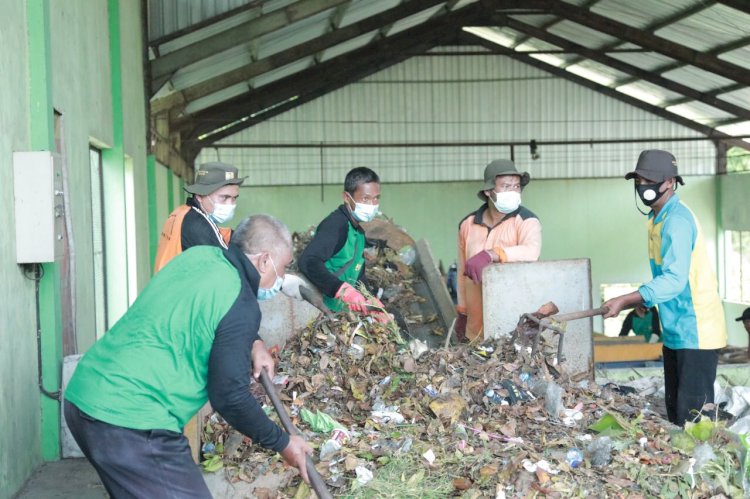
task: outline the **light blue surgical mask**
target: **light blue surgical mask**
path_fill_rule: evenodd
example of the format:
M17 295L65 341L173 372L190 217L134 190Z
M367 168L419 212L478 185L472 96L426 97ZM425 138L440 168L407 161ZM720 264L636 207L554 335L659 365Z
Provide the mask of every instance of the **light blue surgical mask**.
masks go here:
M259 301L263 301L271 299L276 296L281 289L283 281L283 278L279 276L272 258L271 258L269 254L269 260L271 261L274 272L276 276L275 282L271 288L265 288L259 287L257 297Z
M352 196L347 193L350 198L355 203L355 207L352 211L353 217L357 220L361 222L370 222L376 217L379 212L379 204L374 205L370 204L356 202Z
M208 215L216 224L223 224L227 222L233 218L236 209L236 205L231 204L227 204L215 203L213 212Z

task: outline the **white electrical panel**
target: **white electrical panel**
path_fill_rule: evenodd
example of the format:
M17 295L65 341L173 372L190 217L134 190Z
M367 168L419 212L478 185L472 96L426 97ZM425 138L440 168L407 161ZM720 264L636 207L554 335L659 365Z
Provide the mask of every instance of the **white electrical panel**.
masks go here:
M33 263L54 262L62 253L62 245L64 237L64 201L62 187L62 174L59 156L48 151L36 152L13 152L16 244L17 263Z

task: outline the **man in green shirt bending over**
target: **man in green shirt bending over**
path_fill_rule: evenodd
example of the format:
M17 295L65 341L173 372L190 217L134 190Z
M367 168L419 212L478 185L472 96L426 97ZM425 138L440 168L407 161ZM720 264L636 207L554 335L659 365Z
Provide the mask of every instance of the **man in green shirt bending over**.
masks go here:
M93 465L112 498L132 497L167 498L211 498L198 466L194 464L186 437L181 432L185 424L208 400L229 424L263 447L279 452L286 461L298 468L306 482L305 456L313 451L301 437L286 434L268 418L249 390L252 374L256 379L265 367L273 377L273 361L258 333L261 317L258 301L272 297L279 291L286 269L292 258L292 241L288 230L277 218L259 214L240 222L227 249L214 246L195 246L180 254L156 274L126 313L83 357L66 389L64 412L69 428L80 448Z

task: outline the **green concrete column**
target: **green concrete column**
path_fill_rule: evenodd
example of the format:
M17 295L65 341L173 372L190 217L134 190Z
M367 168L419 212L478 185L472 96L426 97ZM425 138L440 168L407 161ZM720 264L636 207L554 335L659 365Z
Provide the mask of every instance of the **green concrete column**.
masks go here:
M54 111L52 101L52 82L49 13L49 0L27 0L29 81L30 129L31 149L35 151L55 151L54 122ZM62 357L62 331L59 263L43 264L43 275L39 284L39 296L42 374L45 390L49 392L57 392L60 386ZM60 459L60 401L40 393L41 401L41 449L43 459L48 461Z
M157 205L158 201L157 197L156 174L156 160L155 155L151 154L146 157L147 178L148 200L149 233L150 263L150 268L153 269L155 259L157 251L160 232L160 228L157 211Z
M175 176L171 169L166 169L167 181L168 213L171 213L175 209L174 190L174 182L175 184L174 176Z
M106 268L109 324L114 324L128 308L127 234L125 188L125 159L123 143L123 111L119 0L108 0L108 17L110 60L112 111L112 146L102 151L102 171L104 192L106 192L105 205L106 220L105 229L105 242L107 250Z

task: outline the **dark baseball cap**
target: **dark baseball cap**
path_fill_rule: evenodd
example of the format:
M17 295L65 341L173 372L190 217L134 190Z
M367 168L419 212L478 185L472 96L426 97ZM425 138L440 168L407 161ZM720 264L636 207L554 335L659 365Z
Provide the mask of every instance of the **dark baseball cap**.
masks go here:
M639 176L651 181L660 183L671 178L675 178L680 184L685 185L682 177L678 175L677 162L674 156L670 153L666 151L653 149L654 150L645 150L640 153L635 170L626 174L625 179L628 180Z
M530 180L530 176L528 172L519 172L512 160L504 159L499 159L493 161L486 166L484 172L484 182L481 189L477 195L482 201L486 201L486 196L484 195L484 191L489 190L494 190L495 186L495 180L497 176L512 175L520 176L521 185L524 186L528 184Z
M184 187L184 190L191 194L208 195L220 188L227 185L241 185L246 177L239 177L237 168L228 164L216 162L202 164L196 172L195 177L195 183Z
M741 316L735 319L737 321L739 321L750 320L750 308L746 308L743 312Z

